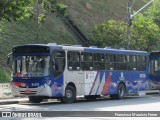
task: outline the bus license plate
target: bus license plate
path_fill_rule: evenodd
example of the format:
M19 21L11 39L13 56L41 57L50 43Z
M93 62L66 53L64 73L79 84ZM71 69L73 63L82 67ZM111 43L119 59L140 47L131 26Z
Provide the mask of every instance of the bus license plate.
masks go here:
M25 90L25 93L31 93L31 90Z

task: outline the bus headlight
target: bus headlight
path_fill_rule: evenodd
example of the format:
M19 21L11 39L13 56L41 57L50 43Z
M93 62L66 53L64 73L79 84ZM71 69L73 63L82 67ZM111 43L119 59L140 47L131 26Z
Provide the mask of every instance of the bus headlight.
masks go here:
M42 85L39 87L44 88L45 88L45 85Z
M51 82L51 80L49 80L46 82L46 86L47 84L49 86Z

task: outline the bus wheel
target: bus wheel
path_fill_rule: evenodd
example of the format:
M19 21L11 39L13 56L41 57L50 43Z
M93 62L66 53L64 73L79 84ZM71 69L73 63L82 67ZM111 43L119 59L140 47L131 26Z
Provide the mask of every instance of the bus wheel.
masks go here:
M34 103L39 103L44 99L42 97L38 96L29 96L28 99L29 97L29 102Z
M73 103L76 99L76 92L75 88L69 85L68 85L65 90L65 96L61 99L60 100L65 103Z
M117 94L113 94L109 96L113 99L123 99L125 95L126 89L125 90L125 85L121 83L120 83L118 87L118 89Z

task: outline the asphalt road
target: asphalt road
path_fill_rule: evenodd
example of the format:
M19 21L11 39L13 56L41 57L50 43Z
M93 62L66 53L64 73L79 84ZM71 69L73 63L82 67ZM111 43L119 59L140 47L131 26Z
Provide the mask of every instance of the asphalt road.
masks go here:
M55 112L52 113L52 111L59 111L59 112L57 112L54 118L57 120L60 119L60 120L67 116L68 117L64 119L73 119L72 115L70 114L79 114L80 111L82 111L83 120L88 119L96 120L100 119L103 120L108 119L106 120L122 119L122 118L127 120L134 119L138 120L136 119L144 120L142 119L148 120L152 119L155 120L157 119L158 120L160 117L155 117L141 116L140 118L138 117L126 117L122 116L108 117L108 116L112 110L113 112L112 116L116 112L122 111L127 113L127 111L132 111L136 113L141 113L146 111L146 113L149 111L153 113L159 111L160 111L160 96L158 95L148 95L146 96L138 96L126 97L125 99L121 100L111 100L111 99L106 97L106 98L94 100L87 101L82 99L70 104L65 104L58 101L54 101L50 100L49 102L45 102L38 104L24 103L3 105L0 106L0 111L5 111L9 112L9 111L13 112L17 111L18 112L27 112L33 111L31 112L45 111L50 112L54 117ZM81 119L82 119L81 117L77 117L75 115L76 119L76 120ZM61 112L62 111L72 111L68 113L64 112ZM38 118L29 118L29 120L35 119L36 120ZM91 112L95 114L90 115L90 112L87 111L93 111ZM42 118L47 120L52 118ZM104 113L102 112L106 112L106 115L105 117ZM28 118L24 118L22 119L28 120ZM77 113L73 111L77 111L79 113ZM60 118L61 113L63 114ZM98 111L98 113L95 112Z

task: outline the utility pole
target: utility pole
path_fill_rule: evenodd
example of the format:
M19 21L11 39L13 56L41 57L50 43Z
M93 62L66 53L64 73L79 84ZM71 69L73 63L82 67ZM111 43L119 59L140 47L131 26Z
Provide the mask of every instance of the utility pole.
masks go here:
M131 37L131 32L130 28L132 23L132 20L135 15L141 11L155 0L149 0L151 1L146 4L136 12L133 14L132 13L132 1L130 0L128 0L128 3L127 12L128 10L127 14L128 12L127 19L127 35L128 39L127 44L128 49L130 49Z
M131 0L128 0L128 5L127 9L128 13L127 11L128 15L127 20L127 34L128 40L127 44L128 50L130 48L131 38L131 32L130 27L132 23L132 16L131 7L132 3Z

